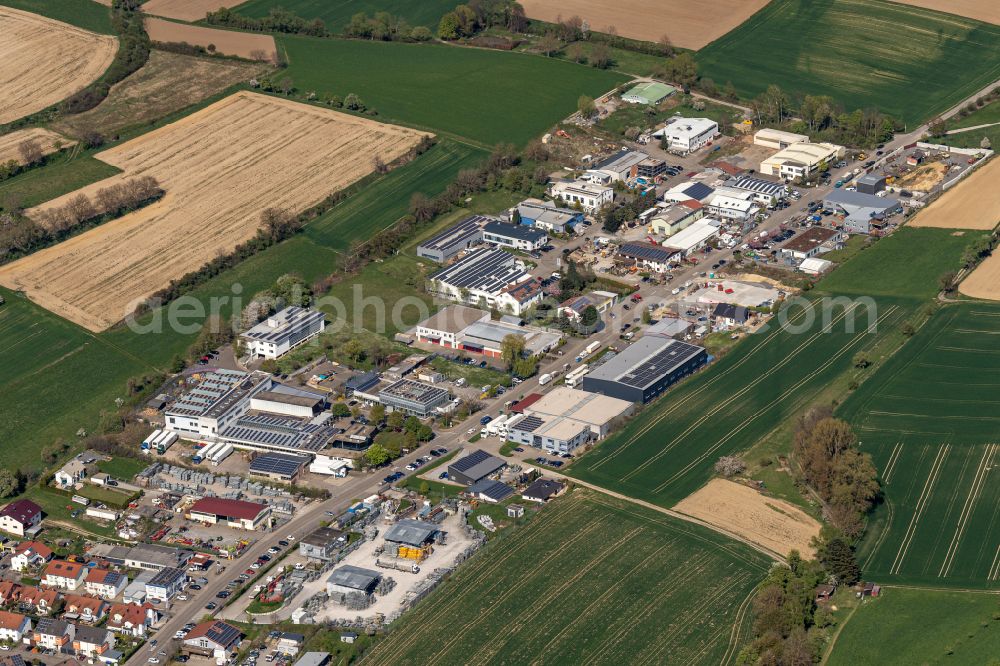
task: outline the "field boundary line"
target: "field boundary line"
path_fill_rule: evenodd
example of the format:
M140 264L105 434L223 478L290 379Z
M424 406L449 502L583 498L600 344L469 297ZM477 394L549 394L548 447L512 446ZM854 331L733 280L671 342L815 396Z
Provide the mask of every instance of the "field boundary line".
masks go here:
M720 662L720 666L725 666L731 662L737 655L741 644L740 637L743 620L757 592L756 588L753 588L738 608L737 613L730 635L730 640L729 645Z
M903 446L902 440L899 440L893 449L887 462L886 468L883 475L883 480L885 483L889 483Z
M871 562L875 555L880 549L890 531L894 515L894 506L887 495L885 501L888 513L886 523L875 543L864 562L863 568L868 569Z
M791 361L800 353L811 345L816 338L825 333L822 329L812 335L781 361L773 366L766 372L760 375L736 393L717 403L711 410L704 413L694 422L664 446L655 454L642 463L636 466L620 479L623 483L650 465L654 463L668 453L693 431L710 419L716 414L750 391L762 382L769 378ZM850 310L845 309L843 313L831 325L838 323L858 306L854 303Z
M989 463L995 454L996 444L989 444L985 448L982 458L974 476L973 483L960 514L958 524L939 572L939 577L946 577L949 572L971 515L979 498L989 470Z
M679 403L670 406L662 411L648 423L642 426L639 430L608 456L598 461L592 466L588 468L591 472L619 455L670 415L679 410L683 406ZM706 393L707 389L744 364L756 353L770 342L766 341L755 347L742 358L737 361L730 367L722 371L706 382L705 386L701 387L701 393ZM788 323L797 323L795 320ZM801 313L804 317L805 311Z
M1000 572L1000 544L998 544L993 561L989 570L987 580L996 580L998 575Z
M745 426L758 418L768 409L783 401L803 385L812 380L814 375L824 371L828 368L855 345L859 340L863 340L863 336L856 336L848 341L841 349L827 359L819 368L805 376L798 382L786 390L762 408L742 421L714 445L706 450L700 455L652 490L654 494L661 491L672 482L689 471L696 465L702 462L729 441ZM887 318L894 313L895 306L886 314Z
M939 449L917 501L917 509L912 516L901 544L890 570L890 574L898 574L916 530L916 527L936 484L937 477L950 448L949 443Z

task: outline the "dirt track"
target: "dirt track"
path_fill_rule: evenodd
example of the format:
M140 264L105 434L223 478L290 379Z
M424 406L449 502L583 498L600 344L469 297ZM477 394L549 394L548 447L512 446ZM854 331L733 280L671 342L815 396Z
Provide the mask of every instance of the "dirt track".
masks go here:
M155 42L185 42L192 45L206 47L212 44L219 53L251 59L255 59L256 52L262 52L266 58L272 61L276 60L276 46L272 35L256 34L181 24L157 18L145 18L145 26L151 40Z
M1000 4L995 0L894 0L901 4L930 9L978 20L1000 26Z
M19 152L19 146L23 141L31 139L36 140L42 148L42 152L46 155L56 152L56 142L61 142L62 147L68 147L77 143L57 133L43 128L29 128L27 129L19 130L0 136L0 164L15 159L19 164L22 160Z
M223 7L230 8L240 4L247 0L150 0L142 5L142 10L148 14L187 21L196 21L204 19L208 11L215 11Z
M797 549L805 558L812 558L816 553L809 541L820 533L820 523L797 507L785 501L766 496L749 487L727 480L717 478L711 480L707 485L681 501L673 509L738 535L778 553L787 554L793 549Z
M0 125L41 110L74 94L99 77L112 62L117 48L117 41L114 37L96 34L67 24L27 12L0 6L0 108Z
M136 176L154 175L167 194L154 204L0 268L0 284L25 291L36 303L95 332L120 321L140 300L256 234L261 210L270 206L299 211L372 172L375 154L388 164L419 142L424 133L265 95L241 91L176 122L96 155L99 159L122 169L123 173L47 203L27 213L62 204L81 192L92 196L99 188Z
M666 34L675 46L697 50L732 30L768 4L768 0L718 0L708 3L698 0L672 0L660 3L643 0L619 0L613 3L606 0L522 0L522 4L528 17L550 22L568 19L577 14L589 24L591 30L607 33L610 26L621 36L648 41L657 41Z
M909 224L916 227L946 228L980 230L992 230L1000 221L1000 170L1000 158L995 157L947 191L924 210L918 213Z

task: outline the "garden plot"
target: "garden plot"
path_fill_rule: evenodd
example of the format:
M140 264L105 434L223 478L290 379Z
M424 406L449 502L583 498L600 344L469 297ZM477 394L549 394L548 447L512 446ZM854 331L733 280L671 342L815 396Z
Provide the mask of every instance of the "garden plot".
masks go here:
M154 176L167 194L155 203L1 268L0 284L25 291L35 302L91 330L100 331L123 319L142 299L256 234L261 210L272 206L298 212L374 171L375 157L387 164L402 156L428 134L265 95L242 91L178 121L98 154L99 159L122 169L123 173L30 210L29 216L64 203L81 193L91 196L100 188L139 176Z
M48 107L78 92L100 76L113 61L118 42L111 36L95 34L74 26L27 12L0 6L0 85L0 124L4 124Z

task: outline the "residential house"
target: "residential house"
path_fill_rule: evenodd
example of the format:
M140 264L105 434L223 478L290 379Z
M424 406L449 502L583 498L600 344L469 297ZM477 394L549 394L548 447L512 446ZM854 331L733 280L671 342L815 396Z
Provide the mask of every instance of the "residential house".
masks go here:
M119 633L136 637L142 637L146 635L147 631L159 618L159 612L149 603L138 604L130 603L120 603L112 605L108 612L108 621L106 625L111 630Z
M596 212L606 205L612 202L614 195L613 187L578 180L574 181L560 180L555 182L550 186L549 193L553 198L561 200L570 205L578 205L585 211L591 213Z
M91 659L103 654L115 647L115 638L113 633L106 628L77 625L73 641L73 649L77 655Z
M45 590L34 586L25 586L20 589L17 595L18 608L22 610L31 612L37 615L47 615L51 613L53 608L60 597L60 593L54 589Z
M98 471L96 464L98 456L91 451L84 451L73 458L63 465L62 468L55 473L54 479L57 486L65 489L74 486L85 479L92 474Z
M740 222L747 222L760 210L755 201L755 193L751 191L728 188L718 188L712 199L708 202L707 207L710 214L719 219Z
M659 273L664 273L669 271L672 261L676 260L677 251L671 248L667 248L656 244L635 242L623 244L618 251L617 257L625 263L640 270L647 269Z
M23 589L23 586L19 583L8 580L0 581L0 605L7 605L8 603L12 603L18 600Z
M41 585L70 591L74 591L82 587L86 572L84 566L78 563L61 560L52 560L44 570Z
M167 567L155 573L151 579L146 583L145 588L146 595L148 599L166 602L182 591L187 582L187 575L185 571L181 569L171 567Z
M43 543L35 541L26 541L20 543L15 547L14 554L11 559L11 570L18 572L22 572L36 568L50 561L53 556L53 551Z
M726 330L731 328L745 325L750 317L750 313L747 308L743 306L739 306L729 303L718 303L713 310L713 318L716 330Z
M0 666L27 666L23 658L20 654L14 654L9 653L0 655Z
M677 204L654 215L649 222L649 226L654 233L664 236L670 236L689 226L694 222L704 217L705 210L701 203L694 200L687 200L687 204L694 204L694 206L689 205Z
M117 572L99 568L95 568L90 570L85 579L84 586L86 593L106 599L112 599L116 597L124 590L128 583L128 578L124 574Z
M24 636L31 635L32 623L30 618L22 614L5 611L0 611L0 641L17 644L21 643Z
M76 629L74 625L63 620L53 618L43 617L37 621L33 634L33 642L41 648L57 652L68 652L72 647Z
M552 233L563 233L574 230L576 226L584 221L584 213L570 209L557 207L553 202L530 198L518 204L516 208L517 218L521 224Z
M544 293L541 281L533 277L529 279L514 285L510 285L502 290L495 300L495 304L498 310L516 315L520 315L544 299Z
M556 496L563 490L565 484L553 479L539 478L527 487L521 494L524 500L540 503L544 503Z
M42 509L32 501L24 499L20 499L6 505L0 512L0 530L22 537L40 524L42 520Z
M235 627L219 620L212 620L198 625L188 633L183 642L182 651L223 660L232 652L238 649L243 637L240 631Z
M64 598L64 618L75 620L89 624L95 624L101 621L106 614L108 607L108 603L102 599L88 596L68 594Z

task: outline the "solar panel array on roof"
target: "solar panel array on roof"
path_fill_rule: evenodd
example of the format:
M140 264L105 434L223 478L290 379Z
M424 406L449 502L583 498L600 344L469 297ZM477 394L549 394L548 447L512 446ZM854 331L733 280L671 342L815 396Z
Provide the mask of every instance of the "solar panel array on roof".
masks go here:
M684 194L695 200L703 200L714 192L713 188L703 183L693 183L683 191Z
M324 313L320 311L296 306L289 306L276 313L243 333L241 337L268 342L273 342L277 343L299 337L301 332L319 324L325 317Z
M767 196L776 196L782 193L786 190L786 186L780 183L756 178L746 177L741 177L732 184L734 188L753 192Z
M247 372L219 369L204 374L196 386L184 394L167 410L167 414L176 414L184 416L197 416L205 413L235 387L251 377Z
M545 422L540 418L536 416L527 416L516 423L514 429L524 432L533 432Z
M284 476L294 476L308 460L304 457L287 454L269 452L258 456L249 464L249 471L264 474L276 474Z
M424 242L420 244L420 248L432 251L444 251L454 245L466 242L481 234L482 225L498 219L494 217L479 215L474 215L466 218Z
M686 361L701 351L699 347L675 340L671 340L669 345L624 374L618 379L621 383L638 388L644 388Z
M508 285L521 281L527 273L516 265L516 258L508 252L497 249L479 249L471 253L458 262L431 275L431 279L448 285L456 289L476 289L488 292L498 292Z
M462 472L466 471L472 467L493 457L492 455L482 450L478 449L466 456L452 463L451 467Z
M535 243L539 242L547 237L546 233L527 226L507 223L498 220L486 224L483 229L484 234L487 234ZM485 239L489 241L490 237Z
M626 243L619 249L619 254L625 257L647 260L657 262L666 262L677 252L658 246L633 243Z
M324 448L337 431L335 426L275 415L260 413L250 413L239 418L234 425L226 428L220 433L220 437L236 444L307 451L318 451Z

